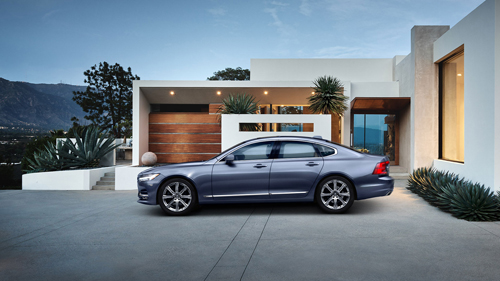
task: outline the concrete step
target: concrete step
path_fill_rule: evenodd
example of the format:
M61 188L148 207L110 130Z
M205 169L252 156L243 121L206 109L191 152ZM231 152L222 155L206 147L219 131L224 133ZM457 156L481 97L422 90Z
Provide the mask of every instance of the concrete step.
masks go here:
M113 181L113 182L115 181L115 177L110 177L104 176L106 177L101 177L101 179L99 180L104 181Z
M389 174L393 179L398 180L408 180L410 175L407 173L396 173L390 172Z
M101 181L97 181L96 185L113 185L113 186L115 185L115 181L114 180L112 181L106 180L102 180L102 179L101 177Z
M107 174L106 172L104 176L107 177L113 177L114 179L115 175L115 172L107 172Z
M96 185L92 187L92 190L115 190L115 186L113 185Z

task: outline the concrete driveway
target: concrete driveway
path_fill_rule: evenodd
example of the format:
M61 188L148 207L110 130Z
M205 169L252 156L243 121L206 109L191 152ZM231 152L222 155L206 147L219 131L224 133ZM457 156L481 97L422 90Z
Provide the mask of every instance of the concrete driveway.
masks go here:
M405 181L396 181L396 188L392 196L355 202L349 213L342 215L324 215L314 204L271 204L206 206L190 217L166 217L158 206L147 206L136 203L136 192L100 191L0 191L0 280L156 280L160 279L207 280L454 280L500 280L500 222L472 223L456 219L431 206L404 188Z

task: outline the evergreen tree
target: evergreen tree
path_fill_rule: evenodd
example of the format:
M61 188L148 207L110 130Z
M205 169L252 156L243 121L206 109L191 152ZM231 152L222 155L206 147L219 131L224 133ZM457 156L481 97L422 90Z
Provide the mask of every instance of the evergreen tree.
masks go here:
M133 75L130 66L126 71L117 63L114 65L110 65L106 62L102 62L97 65L92 66L91 69L84 72L86 79L83 81L88 84L85 92L77 91L73 91L73 100L82 107L83 111L88 114L84 118L90 121L105 130L109 130L117 138L123 137L123 130L116 125L132 120L132 80L141 80L137 75Z

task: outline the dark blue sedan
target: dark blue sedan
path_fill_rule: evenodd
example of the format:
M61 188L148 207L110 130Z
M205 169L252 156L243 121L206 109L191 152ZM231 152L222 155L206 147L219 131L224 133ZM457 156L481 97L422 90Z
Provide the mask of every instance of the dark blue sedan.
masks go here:
M138 202L150 205L159 205L168 215L184 215L189 213L199 204L281 202L302 202L315 201L322 210L329 213L342 213L349 209L354 201L381 196L386 196L392 194L394 183L389 174L389 159L385 156L369 155L317 137L268 137L248 140L237 145L206 161L171 164L145 170L138 175Z

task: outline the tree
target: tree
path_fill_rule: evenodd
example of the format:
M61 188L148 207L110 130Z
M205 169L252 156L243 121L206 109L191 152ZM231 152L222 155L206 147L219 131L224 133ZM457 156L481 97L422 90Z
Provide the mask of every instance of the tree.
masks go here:
M215 80L213 81L222 80L231 80L235 81L250 80L250 70L248 69L243 69L240 67L235 68L237 69L229 68L229 67L224 70L221 70L213 73L214 75L210 77L207 78L207 80Z
M89 84L84 92L76 91L73 92L73 100L82 107L83 111L88 114L84 118L90 121L94 124L105 130L110 130L110 133L116 137L123 137L123 130L116 125L128 120L132 120L132 80L141 80L137 75L133 75L130 66L126 71L117 63L114 65L109 65L106 61L97 65L92 66L90 70L85 71L84 74L87 78L83 81Z
M324 76L318 78L313 82L315 86L314 88L315 93L309 97L309 108L312 113L337 114L342 116L344 112L347 108L345 102L348 98L343 95L343 85L339 79L328 76Z

